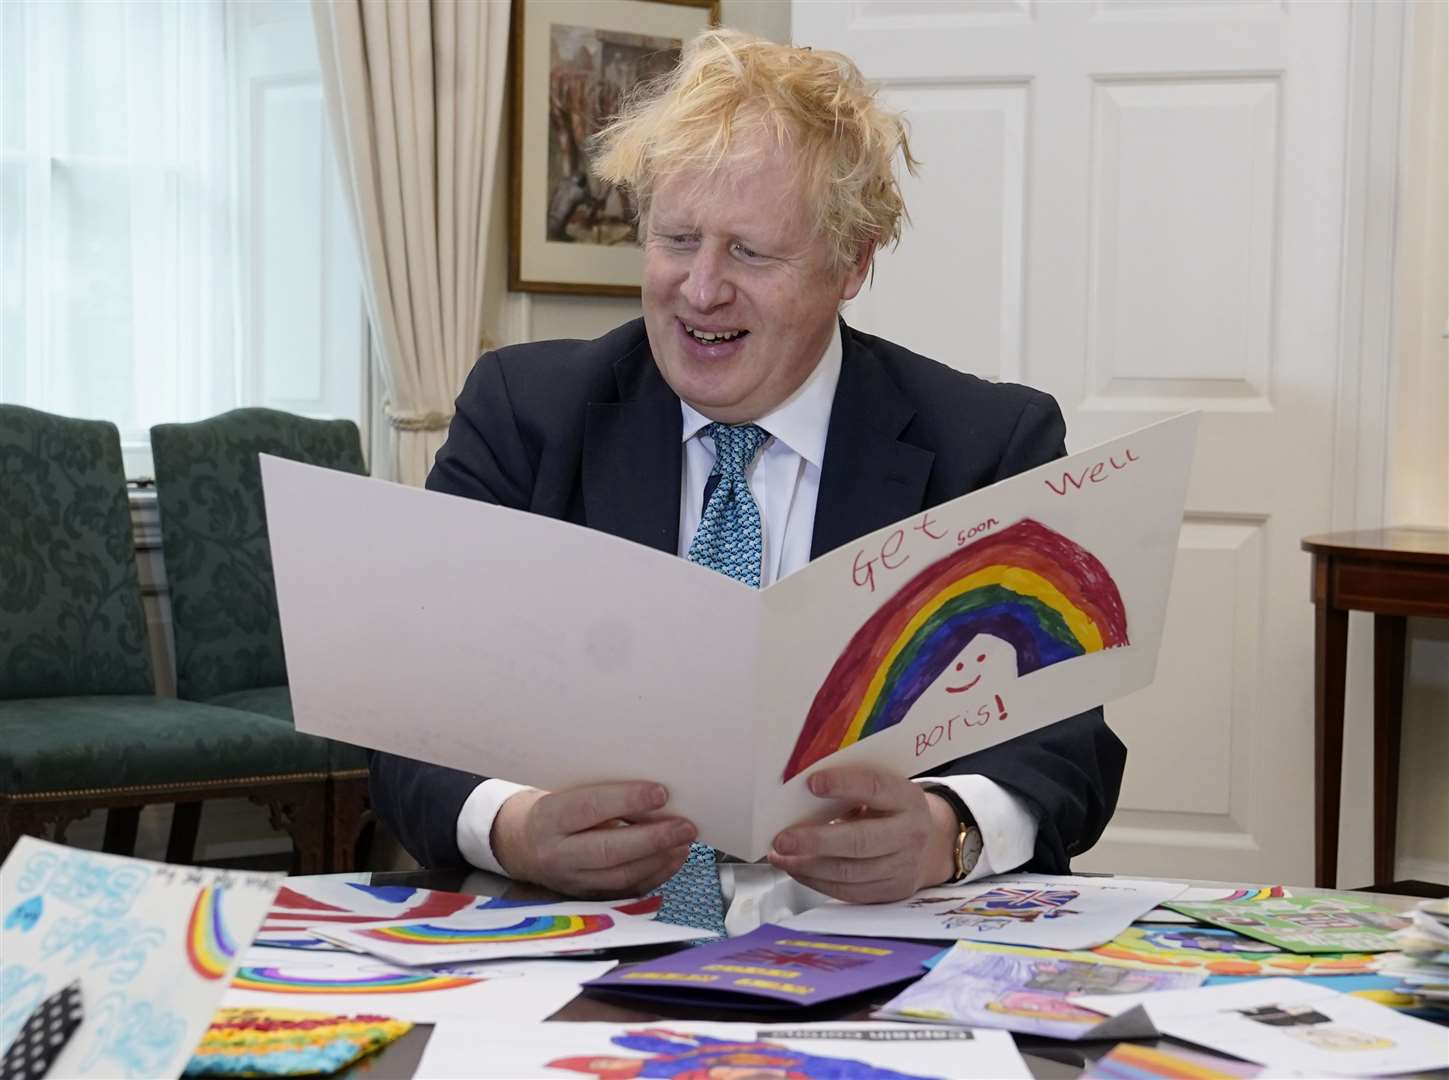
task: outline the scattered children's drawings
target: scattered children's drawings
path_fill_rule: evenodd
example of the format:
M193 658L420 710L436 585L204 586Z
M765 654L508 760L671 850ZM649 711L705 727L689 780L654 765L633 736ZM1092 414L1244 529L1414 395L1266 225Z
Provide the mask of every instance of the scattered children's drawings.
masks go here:
M467 910L441 919L381 923L358 927L314 927L317 934L351 951L368 953L393 963L406 966L454 964L480 960L543 956L690 941L716 935L691 927L683 927L607 909L607 904L565 903L542 909Z
M1262 1074L1261 1067L1240 1061L1174 1047L1167 1049L1122 1043L1096 1062L1090 1063L1082 1076L1085 1080L1249 1080Z
M1258 1063L1276 1070L1293 1069L1312 1076L1336 1075L1363 1076L1449 1068L1449 1041L1443 1028L1353 996L1288 979L1272 978L1228 985L1144 995L1110 996L1082 996L1076 1003L1111 1016L1141 1006L1158 1029L1165 1034Z
M1195 988L1206 976L1201 972L1173 971L1103 958L1093 953L1038 949L961 941L924 977L904 990L874 1014L881 1018L992 1027L1068 1040L1145 1037L1157 1034L1139 1013L1109 1019L1073 1004L1072 997L1082 994L1123 994Z
M748 934L701 945L649 961L622 967L588 984L621 995L716 1006L762 1008L766 1000L808 1006L921 976L924 962L940 951L934 946L879 939L815 935L766 924Z
M1213 975L1262 976L1349 975L1373 972L1379 964L1376 955L1368 953L1329 953L1310 955L1285 952L1274 946L1222 928L1193 925L1153 925L1137 924L1129 927L1109 942L1094 949L1095 953L1105 957L1185 969L1202 969Z
M1204 887L1197 886L1188 888L1174 900L1181 903L1216 902L1242 902L1291 896L1291 892L1284 886L1240 887L1228 889L1210 886ZM1197 920L1165 907L1157 907L1136 921L1143 923L1172 923L1195 924Z
M1164 906L1198 920L1220 926L1295 953L1354 952L1383 952L1398 948L1391 934L1411 921L1390 907L1346 895L1314 895L1265 899L1246 903L1230 902L1193 903L1174 900Z
M866 765L912 776L1142 688L1154 677L1197 422L1191 414L1169 419L926 510L841 546L764 589L755 590L664 551L548 517L263 456L261 465L290 686L301 730L552 790L621 775L657 780L671 791L669 810L696 823L702 840L748 861L762 857L781 828L832 810L808 792L808 775L823 765ZM731 647L699 650L692 619L708 609L714 638ZM479 726L470 690L481 683L490 686L490 723ZM434 647L438 639L474 642L467 666ZM378 576L371 553L387 549L410 572ZM479 564L508 565L507 581L479 578ZM540 714L553 718L544 733L531 722Z
M335 1013L364 1012L420 1022L488 1016L528 1023L546 1018L576 996L581 982L601 976L614 966L614 961L584 962L529 961L496 963L483 970L460 971L397 967L372 957L340 952L320 952L256 947L248 951L225 996L225 1006L315 1009Z
M65 1077L178 1077L206 1027L247 942L251 941L276 891L281 875L241 873L169 865L58 846L22 836L0 870L0 895L6 908L0 926L0 1053L8 1049L38 1005L75 983L82 1020L51 1065L48 1076Z
M880 1023L764 1025L663 1020L653 1024L572 1023L539 1025L443 1024L434 1029L415 1075L422 1080L513 1080L518 1077L595 1077L601 1080L626 1080L633 1077L684 1080L725 1080L780 1077L784 1080L943 1080L947 1078L1030 1078L1030 1073L1007 1032Z
M1060 949L1084 949L1110 940L1144 912L1183 891L1180 884L1126 879L1062 876L1037 876L988 879L965 885L925 889L905 901L875 905L851 905L833 901L781 921L785 926L817 932L912 938L977 940Z

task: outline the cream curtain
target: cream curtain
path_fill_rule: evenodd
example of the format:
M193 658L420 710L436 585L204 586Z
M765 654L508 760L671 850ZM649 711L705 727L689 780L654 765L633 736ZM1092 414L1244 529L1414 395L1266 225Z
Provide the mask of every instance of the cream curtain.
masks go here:
M510 0L313 0L312 7L332 136L362 255L367 309L384 380L394 479L420 486L445 435L454 399L484 340L483 307L489 215L498 170Z

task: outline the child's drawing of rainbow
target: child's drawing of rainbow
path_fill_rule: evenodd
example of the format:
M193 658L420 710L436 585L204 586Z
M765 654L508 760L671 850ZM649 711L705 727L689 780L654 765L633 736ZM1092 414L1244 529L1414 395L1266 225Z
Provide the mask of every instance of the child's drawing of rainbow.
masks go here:
M595 934L611 928L615 922L606 914L580 914L576 915L542 915L525 918L509 926L493 928L468 928L424 923L413 925L358 929L357 934L378 940L413 945L445 945L507 943L567 938Z
M205 980L217 980L225 975L236 952L236 947L227 932L222 915L222 900L226 890L222 887L207 886L200 889L191 911L185 938L187 957L192 969Z
M915 702L975 636L988 633L1014 646L1019 676L1077 656L1128 644L1126 615L1117 586L1100 561L1076 543L1033 520L1027 518L957 549L921 571L880 607L852 638L818 691L782 777L786 781L832 753L898 724Z
M231 985L233 989L290 994L356 994L411 993L441 991L476 985L481 979L448 976L431 972L411 972L399 971L365 975L324 975L309 976L270 966L240 967Z

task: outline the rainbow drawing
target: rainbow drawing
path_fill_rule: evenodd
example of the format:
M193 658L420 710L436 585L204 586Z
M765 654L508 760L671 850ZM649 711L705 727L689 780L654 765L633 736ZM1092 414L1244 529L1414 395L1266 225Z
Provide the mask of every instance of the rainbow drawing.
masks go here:
M216 980L224 977L236 953L236 946L227 932L222 915L222 901L225 891L224 887L207 886L200 889L191 911L185 938L187 957L192 969L205 980Z
M974 637L985 633L1010 643L1016 651L1018 676L1089 653L1128 644L1126 615L1117 586L1101 561L1071 540L1033 520L1027 518L957 549L918 573L868 619L840 655L816 695L782 777L785 782L832 753L898 724L916 701Z
M577 915L542 915L525 918L509 926L490 928L456 927L426 923L355 930L358 935L382 941L415 945L457 945L518 942L567 938L596 934L614 926L613 919L604 914L581 914Z
M241 967L231 984L233 989L290 994L379 994L433 992L460 988L479 984L483 980L445 975L432 972L393 971L362 975L305 975L270 966Z

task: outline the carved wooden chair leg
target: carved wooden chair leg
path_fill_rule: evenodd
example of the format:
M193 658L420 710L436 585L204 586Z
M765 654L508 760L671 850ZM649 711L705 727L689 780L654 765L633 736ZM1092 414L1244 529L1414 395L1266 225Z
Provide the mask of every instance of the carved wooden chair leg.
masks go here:
M119 806L107 808L102 850L107 853L128 856L134 855L141 809L139 806Z
M329 780L329 803L328 872L349 872L356 869L357 844L368 803L368 780L364 777Z
M268 808L270 822L273 829L286 832L292 839L294 848L293 873L306 875L325 873L327 860L327 820L328 798L326 780L318 780L264 788L248 796L250 800Z
M174 805L165 858L168 863L179 864L191 864L194 859L200 819L203 804L199 802L179 802Z

